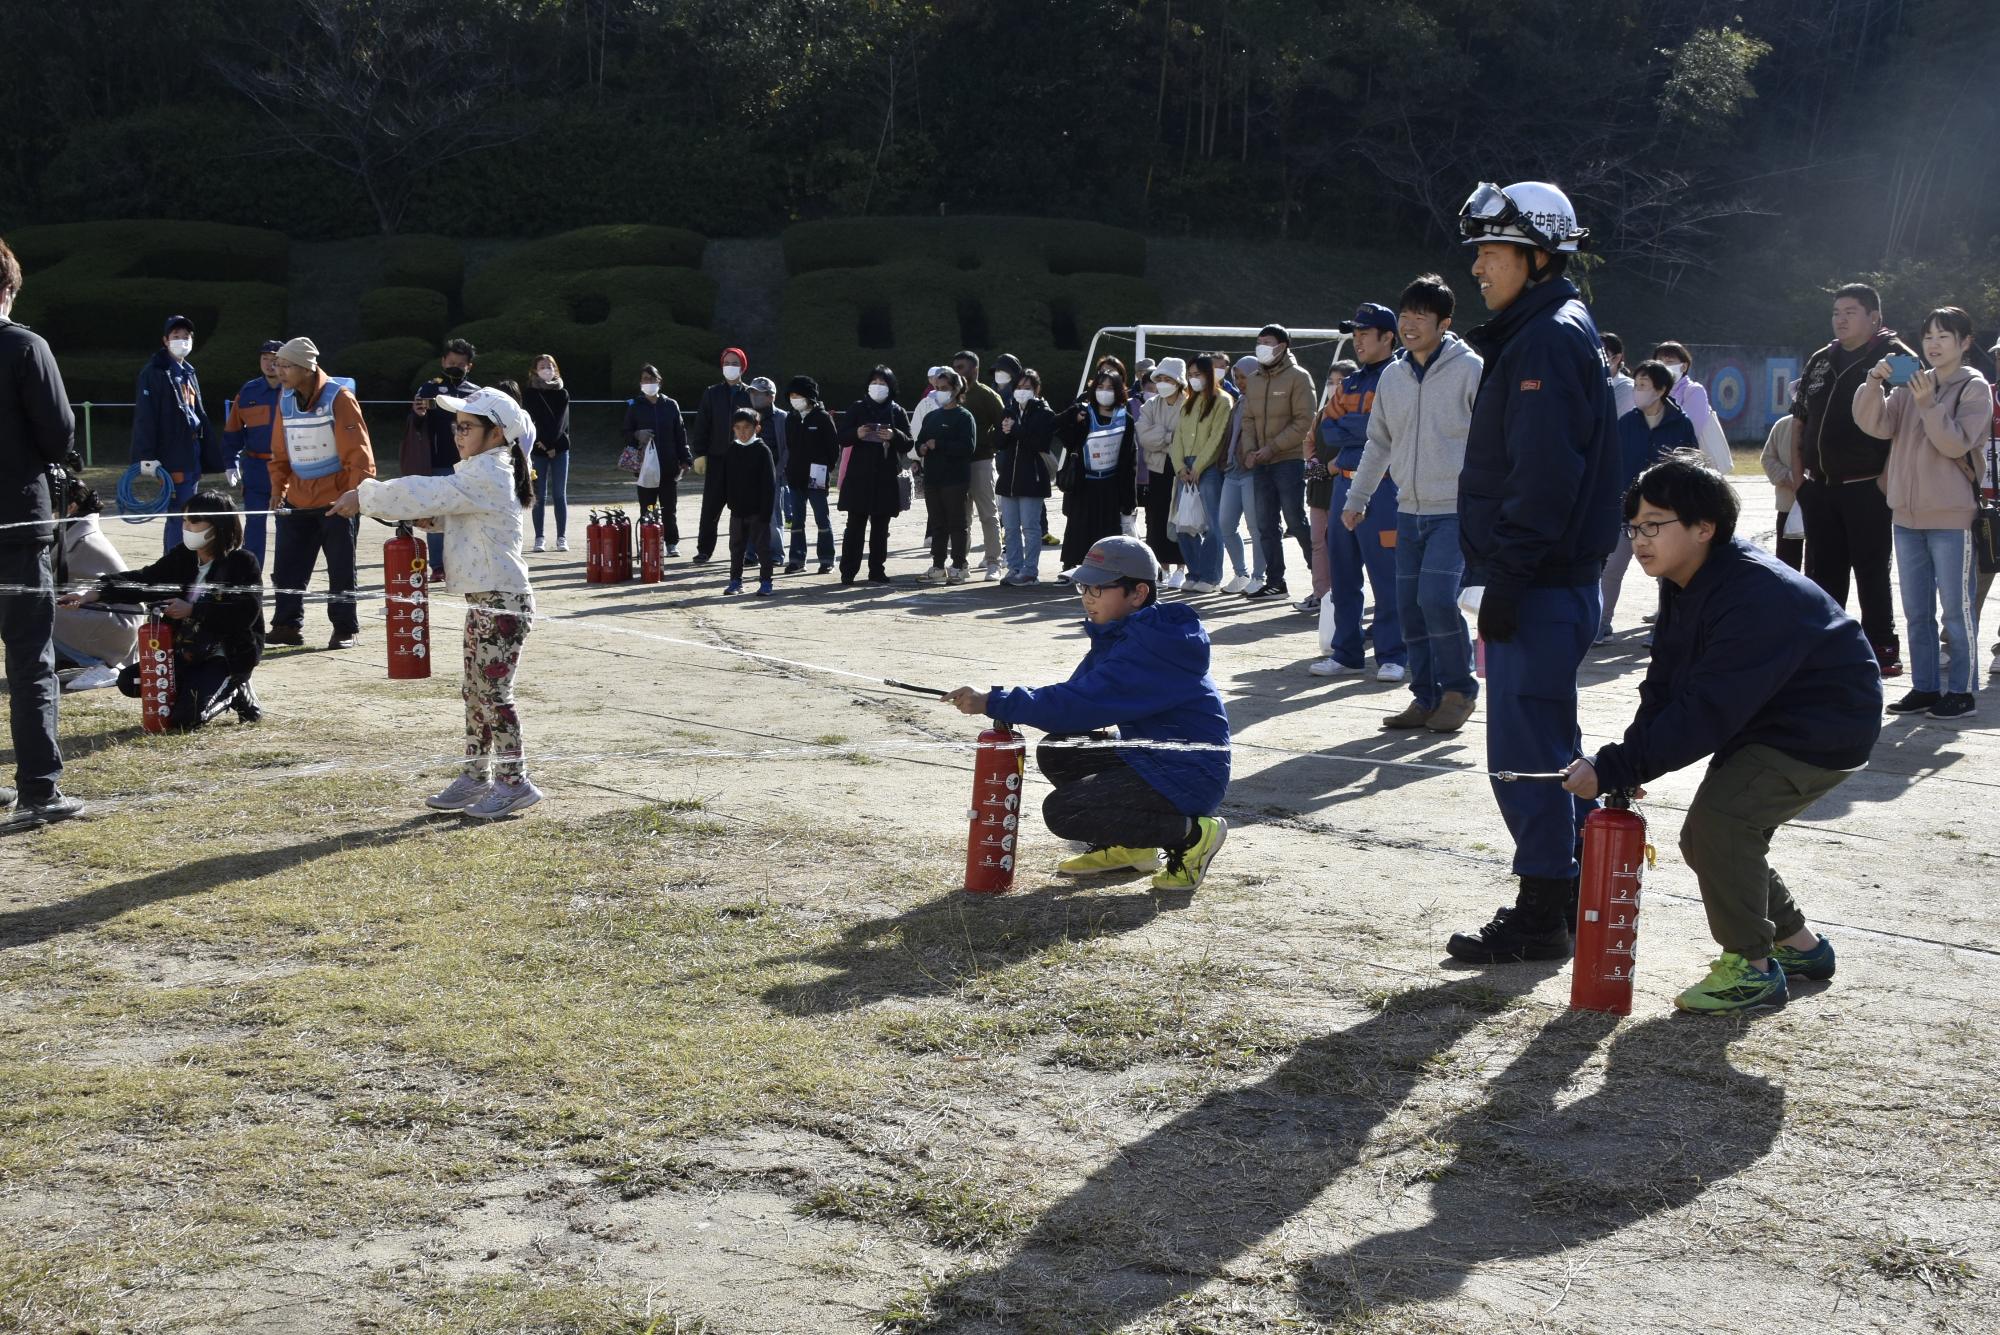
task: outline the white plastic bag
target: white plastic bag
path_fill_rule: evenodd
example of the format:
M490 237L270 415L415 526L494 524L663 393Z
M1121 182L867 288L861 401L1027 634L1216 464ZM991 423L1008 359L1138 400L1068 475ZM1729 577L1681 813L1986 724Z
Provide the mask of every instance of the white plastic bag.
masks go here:
M1209 518L1198 488L1195 484L1183 482L1179 484L1170 520L1170 531L1174 536L1203 537L1209 530Z
M1126 514L1120 517L1120 531L1123 536L1135 537L1137 532L1137 519L1136 514Z
M1781 536L1785 538L1804 538L1806 532L1804 523L1802 507L1795 502L1788 514Z
M636 485L641 488L651 489L658 488L661 484L661 466L656 446L650 439L645 447L643 458L636 480Z

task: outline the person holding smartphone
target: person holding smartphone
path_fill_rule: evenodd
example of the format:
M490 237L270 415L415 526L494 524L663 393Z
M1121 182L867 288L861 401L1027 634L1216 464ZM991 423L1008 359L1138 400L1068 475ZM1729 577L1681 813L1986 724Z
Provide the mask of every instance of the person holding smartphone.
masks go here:
M869 373L864 397L850 407L839 440L841 451L838 508L847 515L840 557L841 583L852 585L858 574L866 545L870 583L888 584L886 568L889 522L903 507L900 478L913 443L908 415L896 400L896 376L888 365L876 365Z

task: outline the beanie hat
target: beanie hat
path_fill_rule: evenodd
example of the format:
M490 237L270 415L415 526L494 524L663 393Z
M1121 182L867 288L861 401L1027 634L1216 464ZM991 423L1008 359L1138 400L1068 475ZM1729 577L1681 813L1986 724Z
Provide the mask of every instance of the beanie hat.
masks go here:
M800 396L814 402L820 400L820 393L815 380L809 376L799 375L792 378L787 386L787 394Z
M307 369L316 369L319 358L319 350L310 338L299 336L291 339L278 348L276 354L280 360Z
M719 363L733 355L736 359L739 365L746 373L748 366L747 356L742 349L735 347L727 347L720 353Z
M1021 376L1025 368L1019 359L1011 353L1004 353L995 358L993 365L993 371L1006 371L1017 379Z

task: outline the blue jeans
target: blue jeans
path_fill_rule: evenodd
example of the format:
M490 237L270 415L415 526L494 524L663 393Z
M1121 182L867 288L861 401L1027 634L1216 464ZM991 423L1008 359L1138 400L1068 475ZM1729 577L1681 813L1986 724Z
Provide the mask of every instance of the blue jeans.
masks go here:
M1265 576L1265 564L1259 531L1254 472L1236 466L1223 474L1217 522L1225 551L1235 576L1248 578L1255 584L1261 585ZM1250 564L1246 567L1244 543L1237 529L1240 519L1250 534Z
M790 565L804 565L806 545L805 526L809 506L818 532L817 553L821 565L831 565L835 560L835 544L829 517L828 493L826 488L804 488L787 491L787 518L791 527Z
M1895 559L1899 577L1902 605L1908 632L1905 643L1912 688L1918 691L1970 694L1974 668L1971 540L1967 529L1915 529L1897 525L1893 529ZM1944 686L1940 686L1938 639L1940 604L1949 663Z
M1208 519L1208 530L1198 538L1184 535L1177 539L1190 580L1217 585L1222 582L1223 556L1221 530L1219 526L1223 488L1223 474L1220 466L1213 466L1198 476L1197 485Z
M1046 499L1033 496L999 496L998 501L1001 531L1004 541L1005 574L1016 579L1039 578L1039 563L1042 549L1041 538Z
M1288 530L1299 543L1308 571L1311 564L1310 527L1305 508L1303 459L1291 459L1259 465L1252 473L1255 491L1260 553L1266 565L1268 583L1283 583L1285 576L1285 558L1282 541L1284 530Z
M1509 642L1485 644L1486 673L1487 763L1488 771L1551 772L1563 770L1581 754L1576 676L1600 623L1601 601L1596 582L1575 588L1530 588L1521 594L1518 631ZM1492 782L1495 799L1515 844L1514 875L1561 879L1578 875L1577 847L1585 817L1594 804L1575 799L1554 782Z
M533 525L535 541L544 541L545 512L548 504L552 499L555 512L556 534L559 540L566 536L568 509L567 487L570 471L571 452L565 450L535 460Z
M1464 577L1464 558L1459 539L1459 520L1455 513L1430 516L1398 514L1395 552L1397 605L1408 656L1409 686L1420 708L1435 709L1446 692L1458 692L1470 700L1478 696L1470 635L1457 603Z
M1406 657L1397 587L1398 565L1396 545L1399 533L1396 489L1386 478L1376 489L1355 531L1349 532L1340 517L1353 482L1349 478L1335 474L1328 512L1327 539L1330 591L1335 613L1335 629L1331 655L1337 661L1354 667L1365 660L1362 587L1364 574L1373 593L1374 616L1372 637L1378 664L1402 664Z
M163 473L161 478L171 486L172 498L164 533L164 552L170 553L181 545L182 533L181 511L199 488L201 477L200 473L187 473L182 482L174 483L169 475Z

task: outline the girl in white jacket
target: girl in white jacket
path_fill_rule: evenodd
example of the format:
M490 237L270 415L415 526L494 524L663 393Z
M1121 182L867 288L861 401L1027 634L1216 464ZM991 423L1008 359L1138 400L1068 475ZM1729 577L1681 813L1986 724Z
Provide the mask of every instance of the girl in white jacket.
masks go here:
M525 409L503 392L487 387L462 399L439 395L435 405L457 416L452 428L460 460L450 475L366 481L335 503L334 514L411 521L444 533L445 567L468 605L464 633L465 762L461 777L426 802L431 808L491 820L526 808L543 796L526 775L513 684L535 608L523 553L524 518L533 502L532 471L521 445L530 427Z

